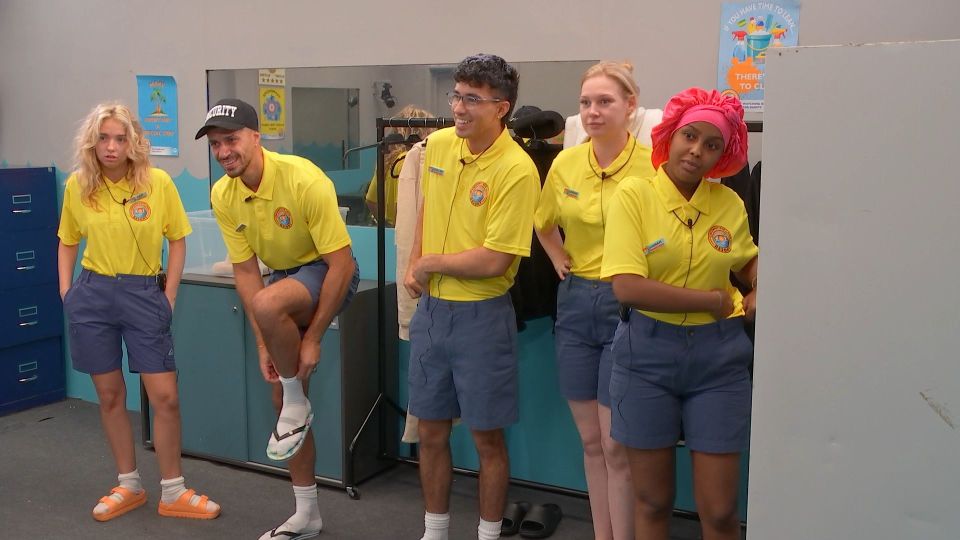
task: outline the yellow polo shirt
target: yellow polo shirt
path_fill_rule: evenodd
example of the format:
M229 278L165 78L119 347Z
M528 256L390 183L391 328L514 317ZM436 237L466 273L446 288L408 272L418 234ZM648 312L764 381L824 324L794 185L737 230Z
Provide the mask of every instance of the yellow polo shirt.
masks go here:
M492 250L517 256L504 275L481 279L462 279L447 275L435 274L431 277L429 295L447 300L473 301L491 298L505 294L512 285L521 256L529 256L533 229L533 216L539 189L539 176L535 165L523 149L512 140L506 128L488 149L480 154L471 154L465 140L457 136L453 128L446 128L430 135L426 146L421 186L424 198L422 254L457 253L482 246Z
M113 276L120 274L155 275L160 270L163 239L178 240L188 235L192 231L177 190L170 176L160 169L152 168L150 172L150 185L146 191L135 194L129 181L125 178L116 183L109 182L93 194L100 210L84 205L81 199L80 188L75 173L66 180L58 237L66 245L77 245L83 238L88 239L80 262L83 268L102 275Z
M619 184L623 179L632 176L647 177L657 174L651 163L651 148L638 143L630 134L626 146L608 167L602 169L597 163L591 140L564 150L557 155L551 167L541 193L535 215L535 228L542 230L558 226L564 231L564 248L571 260L571 272L579 277L596 280L600 278L603 253L604 227L606 223L610 203Z
M297 156L279 154L263 149L264 169L260 185L254 193L239 178L221 177L211 191L211 205L224 239L230 260L235 263L246 261L255 254L271 269L287 269L314 261L327 254L351 244L346 227L339 213L335 188L332 181L310 161Z
M384 209L386 221L391 225L395 225L396 221L397 203L398 181L399 177L407 152L402 152L391 163L387 164L389 168L385 172L384 180L385 184L385 196L387 207ZM377 185L377 175L375 170L372 178L369 184L365 197L366 201L373 203L378 202Z
M717 183L702 181L689 202L685 200L662 168L651 178L628 178L623 181L611 205L607 224L601 275L606 279L618 274L635 274L675 286L698 290L727 289L734 301L735 308L730 317L743 316L742 296L730 282L729 272L738 271L759 253L750 235L745 208L740 198L730 189ZM645 315L668 323L681 324L686 314L642 311ZM709 312L687 313L685 325L697 325L715 322ZM687 226L688 220L694 223L692 229Z

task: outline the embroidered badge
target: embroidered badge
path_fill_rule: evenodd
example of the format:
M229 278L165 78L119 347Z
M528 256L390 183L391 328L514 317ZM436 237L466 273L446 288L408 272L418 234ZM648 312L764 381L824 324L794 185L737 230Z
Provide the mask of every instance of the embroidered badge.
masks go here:
M429 166L429 172L440 175L444 175L444 169L434 166Z
M653 252L661 248L665 245L665 239L661 238L644 247L643 250L644 255L648 255Z
M575 199L579 199L579 193L571 188L568 187L564 189L563 193L568 197Z
M144 201L138 201L131 205L129 211L130 217L136 221L142 222L148 220L151 214L151 210L148 204Z
M714 225L709 230L707 235L710 243L715 249L722 253L730 253L732 246L732 235L729 230L719 225Z
M484 182L477 182L471 187L470 194L470 201L473 206L481 206L486 201L488 192L488 185Z
M289 210L284 207L278 207L274 213L274 219L276 224L280 227L284 229L288 229L292 227L292 217Z

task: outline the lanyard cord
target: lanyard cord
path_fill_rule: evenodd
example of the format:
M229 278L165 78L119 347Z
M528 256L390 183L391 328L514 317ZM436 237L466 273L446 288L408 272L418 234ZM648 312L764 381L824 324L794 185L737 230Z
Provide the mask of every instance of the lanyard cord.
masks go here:
M127 224L133 238L139 255L145 266L149 269L151 266L143 254L139 244L138 238L133 228L125 206L128 201L128 199L117 200L114 196L106 180L104 180L104 185L106 188L111 199L116 203L123 207L123 213ZM162 266L162 261L160 268L156 271L150 273L155 275L160 273Z

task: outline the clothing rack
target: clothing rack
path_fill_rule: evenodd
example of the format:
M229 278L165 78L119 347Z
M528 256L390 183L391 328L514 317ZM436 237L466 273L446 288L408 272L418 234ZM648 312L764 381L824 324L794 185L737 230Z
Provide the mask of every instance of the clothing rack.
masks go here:
M348 461L351 470L348 478L353 478L352 470L358 440L375 414L380 412L380 428L383 432L385 425L381 405L387 406L401 417L406 417L406 411L391 399L386 392L387 375L386 370L386 311L387 307L385 273L386 267L385 247L386 199L384 159L387 147L400 144L411 144L418 141L396 137L385 136L385 128L432 128L437 129L454 126L454 118L387 118L377 117L376 122L376 143L350 150L373 147L377 147L376 188L378 200L376 220L377 224L377 266L378 304L377 321L378 395L350 444L348 449L350 457ZM381 458L400 460L399 456L389 455L383 445L384 433L380 435L381 447L377 451ZM355 499L360 497L356 487L351 485L346 488L348 495ZM397 275L397 291L399 295L403 277Z

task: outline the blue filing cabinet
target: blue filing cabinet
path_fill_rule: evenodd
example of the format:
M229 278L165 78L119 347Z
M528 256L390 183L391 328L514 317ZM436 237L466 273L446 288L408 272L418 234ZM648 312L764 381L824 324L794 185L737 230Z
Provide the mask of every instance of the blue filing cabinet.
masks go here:
M276 415L271 404L270 387L260 373L255 339L232 279L196 274L185 274L179 289L172 329L174 338L182 423L182 452L186 454L272 472L285 473L287 463L270 461L265 454L268 437L276 422ZM380 459L380 417L373 415L368 426L362 431L352 456L349 447L378 397L377 324L377 282L361 280L359 289L350 306L334 320L323 339L321 360L317 371L311 378L309 394L313 408L312 435L317 445L315 475L319 484L350 488L393 463ZM396 361L396 311L387 322L389 361ZM144 443L151 444L151 416L147 399L142 396ZM394 433L386 436L388 441L399 437ZM396 432L391 422L384 429ZM395 294L395 285L389 284L390 294Z
M28 168L24 169L0 169L0 415L65 398L65 376L62 346L63 319L57 272L57 209L56 180L54 168Z

